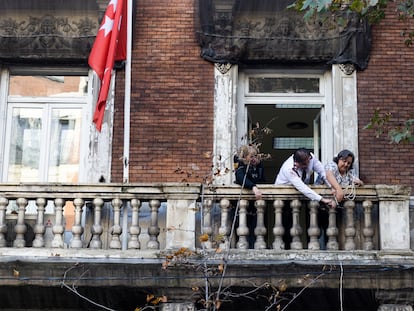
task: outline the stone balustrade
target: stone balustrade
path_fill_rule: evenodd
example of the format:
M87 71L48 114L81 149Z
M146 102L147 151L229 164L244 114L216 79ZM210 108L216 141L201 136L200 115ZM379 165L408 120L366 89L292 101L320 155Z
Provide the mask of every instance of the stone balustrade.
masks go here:
M284 186L262 185L261 189L264 194L261 200L256 200L250 190L241 190L238 185L209 187L199 184L170 183L166 184L95 184L81 185L45 184L0 184L0 247L23 248L58 248L79 249L83 248L113 250L166 250L184 247L191 249L207 249L226 248L259 250L268 249L280 252L286 250L349 250L410 250L409 196L410 189L402 186L370 185L356 189L351 198L335 209L321 207L318 202L309 201L293 188ZM314 190L325 196L331 195L327 187L315 186ZM68 216L73 220L68 226Z

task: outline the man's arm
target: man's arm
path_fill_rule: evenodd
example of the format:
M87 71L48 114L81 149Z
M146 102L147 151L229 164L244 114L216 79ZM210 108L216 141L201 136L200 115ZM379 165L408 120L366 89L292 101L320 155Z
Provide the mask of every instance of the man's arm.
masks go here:
M288 174L290 181L291 184L300 192L311 200L314 200L327 205L330 207L334 207L337 205L336 204L333 200L325 198L318 194L302 181L300 177L292 170L292 172Z
M310 199L312 200L321 201L322 197L322 196L318 194L302 181L300 177L292 170L292 173L289 173L289 180L291 184L292 185L300 192Z
M323 164L322 164L320 160L319 160L313 156L312 163L312 170L318 174L323 180L324 182L326 179L326 171Z

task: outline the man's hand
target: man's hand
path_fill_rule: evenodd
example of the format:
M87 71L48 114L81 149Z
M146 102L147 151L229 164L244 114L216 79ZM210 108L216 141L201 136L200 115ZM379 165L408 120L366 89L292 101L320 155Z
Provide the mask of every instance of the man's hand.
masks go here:
M320 201L320 203L322 203L326 205L330 208L334 208L336 207L336 203L335 200L323 198Z
M262 198L262 193L258 188L257 186L254 186L252 189L255 194L256 199L258 200Z

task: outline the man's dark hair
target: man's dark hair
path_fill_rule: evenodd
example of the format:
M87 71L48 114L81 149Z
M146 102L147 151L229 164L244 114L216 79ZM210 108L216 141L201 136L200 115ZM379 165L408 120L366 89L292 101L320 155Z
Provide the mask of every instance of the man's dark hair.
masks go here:
M310 158L311 156L311 151L305 148L298 148L294 153L293 157L294 161L300 164L306 163L306 160Z

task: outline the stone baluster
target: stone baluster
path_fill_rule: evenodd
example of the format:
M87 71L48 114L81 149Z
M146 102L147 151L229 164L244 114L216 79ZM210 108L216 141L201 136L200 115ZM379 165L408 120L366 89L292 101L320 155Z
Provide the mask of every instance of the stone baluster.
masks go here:
M7 243L6 239L7 227L5 220L7 206L9 201L8 200L7 198L1 197L0 198L0 247L5 247Z
M320 234L320 229L318 225L318 214L319 202L315 201L311 201L309 204L310 212L310 221L308 230L308 234L310 238L309 240L308 249L313 250L319 250L320 248L319 238Z
M209 199L208 200L204 200L203 204L202 217L202 224L201 233L208 236L208 239L204 239L201 242L204 248L208 249L212 249L212 237L213 231L211 215L211 211L213 203L213 201Z
M141 229L139 226L139 209L141 205L141 202L137 199L132 199L131 202L131 211L132 209L131 215L132 219L131 220L131 225L129 229L130 238L128 242L128 249L140 249L139 234L141 233ZM125 214L124 217L128 217Z
M51 245L54 248L62 248L64 247L64 243L63 236L65 228L64 229L63 216L63 210L65 203L64 199L58 198L54 200L55 210L55 223L52 228L53 235L53 239Z
M221 199L220 201L221 215L221 224L219 229L220 241L219 248L222 249L227 249L230 247L230 243L229 238L231 225L230 225L228 220L229 214L230 201L226 199Z
M274 240L273 245L273 249L278 249L276 250L285 249L285 244L283 240L283 236L285 232L282 221L282 215L284 204L285 203L281 200L275 200L273 204L275 217L275 223L273 228Z
M344 206L346 210L346 218L345 239L345 250L355 250L356 246L354 236L355 238L356 230L354 222L354 214L355 202L353 201L346 201L344 205Z
M122 228L120 224L120 216L121 212L122 200L118 198L114 198L112 201L112 205L114 213L113 214L113 225L110 230L111 235L111 239L109 244L109 248L112 249L121 249L122 247L120 239L120 235L122 234Z
M338 250L339 248L339 244L337 239L338 233L337 223L336 221L337 213L337 209L335 208L329 208L328 213L328 227L326 231L326 236L327 234L328 240L326 246L327 251L328 250Z
M92 237L91 241L90 242L90 248L94 249L98 249L102 248L101 234L103 233L103 227L101 223L101 215L104 202L101 198L96 198L93 200L94 212L94 223L91 229Z
M147 243L147 248L150 249L159 249L160 245L159 246L158 236L160 232L160 229L158 225L158 210L161 204L159 200L151 200L149 203L151 210L151 224L148 229L149 239Z
M254 246L255 249L266 249L265 234L266 236L267 230L264 223L264 219L266 203L264 200L258 200L256 201L255 202L255 206L257 213L257 223L256 227L254 231L256 238L256 240Z
M365 250L373 250L374 248L373 238L374 234L374 230L372 224L372 207L373 205L371 201L367 200L363 202L364 214L364 220L363 237L364 235L363 248Z
M290 233L292 237L292 241L290 245L291 249L296 250L303 249L303 245L301 241L301 235L303 231L300 225L300 212L301 204L300 200L296 199L292 200L290 205L292 209L292 228L290 229Z
M26 234L27 228L27 227L25 223L25 211L28 204L28 203L27 199L23 198L18 198L16 202L16 203L18 207L18 215L17 222L14 228L15 234L16 232L16 237L13 244L14 247L25 247L26 243L24 237L25 232Z
M241 199L239 202L239 225L236 231L236 232L238 236L238 241L236 245L237 248L242 249L247 249L249 248L249 244L247 238L249 234L249 229L247 225L247 209L249 205L249 201L247 200Z
M82 248L83 244L81 239L82 233L83 235L84 230L81 224L81 220L84 202L84 200L80 198L75 198L74 203L75 208L74 223L72 227L72 239L70 243L71 248Z
M40 248L45 246L44 235L46 229L45 227L44 220L44 216L46 201L44 198L39 198L36 200L37 210L37 221L34 227L35 239L34 237L33 244L32 244L34 248Z

